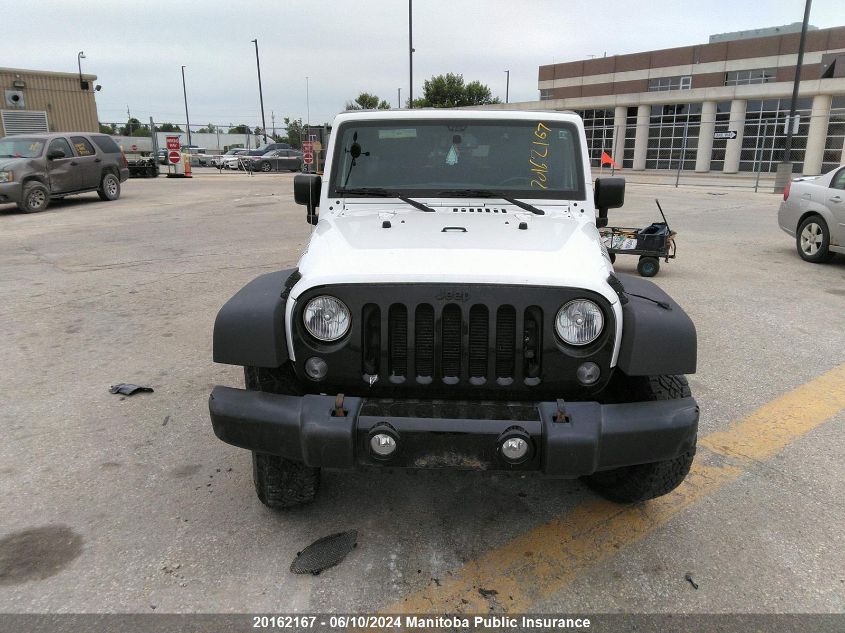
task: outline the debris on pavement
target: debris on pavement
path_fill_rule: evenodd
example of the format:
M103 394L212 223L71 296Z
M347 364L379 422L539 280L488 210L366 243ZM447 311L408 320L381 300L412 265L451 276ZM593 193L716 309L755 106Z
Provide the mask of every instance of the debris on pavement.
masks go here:
M487 598L498 595L498 590L493 589L478 588L478 592L482 597Z
M691 574L686 572L685 576L685 580L689 582L694 589L697 590L699 589L699 585L695 582Z
M290 571L296 574L309 574L317 575L324 570L341 563L348 553L357 546L357 529L328 535L315 541L299 552L291 564Z
M120 384L113 385L109 388L109 392L113 394L119 394L129 396L141 392L154 392L153 388L150 387L137 385L129 383L118 383Z

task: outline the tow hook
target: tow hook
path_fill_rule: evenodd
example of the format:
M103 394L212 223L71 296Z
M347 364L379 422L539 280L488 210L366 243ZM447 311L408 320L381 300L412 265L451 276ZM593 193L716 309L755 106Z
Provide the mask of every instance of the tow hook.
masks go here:
M339 393L336 395L334 409L332 413L332 417L346 417L348 411L343 407L344 399L344 393Z
M571 423L571 417L566 413L565 406L565 399L556 399L557 407L557 412L554 414L553 419L554 422L563 423Z

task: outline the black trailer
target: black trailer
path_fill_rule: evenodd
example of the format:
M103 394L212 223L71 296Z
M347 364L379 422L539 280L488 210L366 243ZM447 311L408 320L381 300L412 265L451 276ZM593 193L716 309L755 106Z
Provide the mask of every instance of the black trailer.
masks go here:
M654 200L664 221L653 223L645 228L611 227L600 228L599 231L612 263L616 261L616 255L639 255L639 261L637 267L639 274L644 277L653 277L659 272L661 258L668 263L669 259L676 256L675 232L670 230L667 220L658 200Z

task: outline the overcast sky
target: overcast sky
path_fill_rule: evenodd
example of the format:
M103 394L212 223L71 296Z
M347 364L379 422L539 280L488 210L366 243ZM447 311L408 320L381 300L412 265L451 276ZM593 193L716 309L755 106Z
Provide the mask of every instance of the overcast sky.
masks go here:
M84 50L83 72L96 74L103 90L96 95L100 121L126 122L126 106L140 120L185 122L180 66L185 64L190 120L196 124L261 124L253 38L259 39L265 110L269 129L273 110L278 127L284 116L307 119L316 124L328 121L362 90L374 93L395 105L400 87L403 101L408 97L408 4L407 0L186 1L0 0L4 26L0 46L0 65L17 68L77 72L77 51ZM504 101L506 70L510 70L510 101L537 100L537 68L543 64L708 42L709 34L801 22L804 0L739 1L735 0L686 1L547 0L414 0L414 95L421 96L423 80L437 74L456 71L468 81L479 79ZM814 0L810 23L821 28L845 25L844 0ZM306 101L306 75L309 79L310 98Z

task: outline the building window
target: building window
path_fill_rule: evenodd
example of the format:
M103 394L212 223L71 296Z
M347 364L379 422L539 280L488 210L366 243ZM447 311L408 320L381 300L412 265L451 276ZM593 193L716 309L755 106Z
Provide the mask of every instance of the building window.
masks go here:
M759 69L727 72L725 76L725 86L730 86L756 84L760 84L774 82L776 78L776 68L768 68L766 69Z
M668 104L651 106L648 146L646 156L646 169L677 169L692 170L695 166L701 115L701 103L691 104Z
M665 77L650 79L648 86L648 91L688 90L691 86L691 76L687 75L685 76Z
M540 101L552 99L552 89L540 89Z
M601 168L601 155L603 151L612 154L614 133L614 109L592 109L590 110L580 110L575 112L583 118L588 152L592 168Z
M740 155L739 171L752 172L776 172L777 164L782 161L785 138L784 128L790 111L790 99L749 100L746 105L742 147ZM800 98L796 105L796 113L800 118L798 130L794 135L790 159L793 164L793 173L802 173L804 156L809 129L812 99Z
M636 128L638 108L635 106L627 108L625 138L623 156L623 168L632 168L635 149Z
M823 155L822 170L823 174L837 167L841 164L845 164L845 96L833 97L827 132L827 137Z

